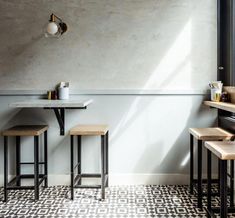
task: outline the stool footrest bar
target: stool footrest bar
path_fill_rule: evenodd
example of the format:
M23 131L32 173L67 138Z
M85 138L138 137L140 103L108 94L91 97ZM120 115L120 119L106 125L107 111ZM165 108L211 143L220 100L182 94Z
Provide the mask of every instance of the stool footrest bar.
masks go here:
M91 177L97 178L101 177L101 174L94 174L90 173L86 173L84 174L78 174L78 176L88 178L93 178Z
M30 179L35 177L31 177L31 176L31 175L27 175L28 176L30 176L30 177L24 177L26 176L26 175L22 175L21 176L13 178L7 185L7 189L27 189L27 188L28 187L28 189L31 189L31 187L35 187L33 186L19 186L15 185L17 182L18 181L21 179ZM39 178L40 178L39 182L39 186L47 177L46 175L40 175ZM20 177L24 176L23 177L23 178Z
M31 164L36 164L33 162L21 162L20 164L24 165ZM39 164L45 164L45 162L39 162Z
M78 185L78 184L82 178L80 175L77 175L74 179L74 188L101 188L101 185ZM105 185L107 185L108 179L108 174L106 174L105 177ZM85 177L88 178L90 177Z
M7 186L6 189L9 190L30 190L34 189L34 186Z
M24 179L29 179L34 178L34 174L24 174L19 176L21 177L19 178ZM41 178L45 176L44 174L39 174L39 178Z
M101 188L101 185L75 185L74 188L89 188L94 189L92 188L97 189Z

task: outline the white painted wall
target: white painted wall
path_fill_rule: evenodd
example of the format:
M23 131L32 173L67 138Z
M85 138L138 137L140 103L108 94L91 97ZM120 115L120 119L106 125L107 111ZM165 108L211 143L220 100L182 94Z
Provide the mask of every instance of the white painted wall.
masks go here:
M95 102L85 110L71 110L66 112L66 128L67 130L77 124L96 124L100 123L109 124L110 128L110 162L111 184L146 184L187 183L189 162L189 140L188 127L205 127L213 125L216 120L216 111L202 106L203 96L199 95L154 96L126 95L115 96L103 95L94 96L73 96L78 99L85 98L92 98ZM69 182L69 135L59 136L59 128L54 113L51 111L40 109L27 109L21 110L8 108L8 104L12 102L36 97L8 96L0 96L1 105L0 114L0 129L3 129L14 124L48 124L50 128L48 133L49 149L49 164L50 184L63 184ZM100 167L99 160L99 146L100 140L94 136L83 140L84 149L83 150L83 169L87 172L98 172ZM24 139L23 158L28 160L33 158L32 151L32 140ZM0 167L0 173L3 173L3 146L0 146L0 158L1 162Z

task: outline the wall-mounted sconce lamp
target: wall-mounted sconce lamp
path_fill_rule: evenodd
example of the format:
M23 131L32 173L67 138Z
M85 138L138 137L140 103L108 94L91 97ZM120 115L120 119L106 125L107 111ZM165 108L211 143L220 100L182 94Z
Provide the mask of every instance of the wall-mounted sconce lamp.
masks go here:
M51 14L49 22L47 25L45 35L47 37L58 37L60 36L68 30L66 29L68 29L66 24L62 21L62 19L53 14Z

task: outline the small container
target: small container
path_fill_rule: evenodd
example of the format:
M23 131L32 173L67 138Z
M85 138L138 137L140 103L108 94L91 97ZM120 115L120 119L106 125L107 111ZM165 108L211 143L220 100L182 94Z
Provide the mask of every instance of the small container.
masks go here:
M53 100L57 100L57 91L55 90L53 91L51 91L51 99Z
M229 102L233 103L234 105L235 103L235 87L229 86L224 86L224 91L228 93L229 98Z
M213 88L211 90L211 101L219 102L221 97L222 91L221 89Z
M59 87L58 90L58 96L60 100L68 100L69 98L69 87Z
M227 92L223 92L221 95L221 101L224 102L230 102L230 97L228 93Z
M51 94L52 92L51 91L47 91L47 99L50 100L51 100Z

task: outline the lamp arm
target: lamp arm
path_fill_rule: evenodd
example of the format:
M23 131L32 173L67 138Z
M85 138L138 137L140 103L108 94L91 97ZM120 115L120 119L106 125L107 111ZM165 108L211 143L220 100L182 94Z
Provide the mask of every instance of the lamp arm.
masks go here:
M62 19L54 14L52 13L50 17L50 21L54 22L55 21L55 17L56 18L61 22L63 23Z

